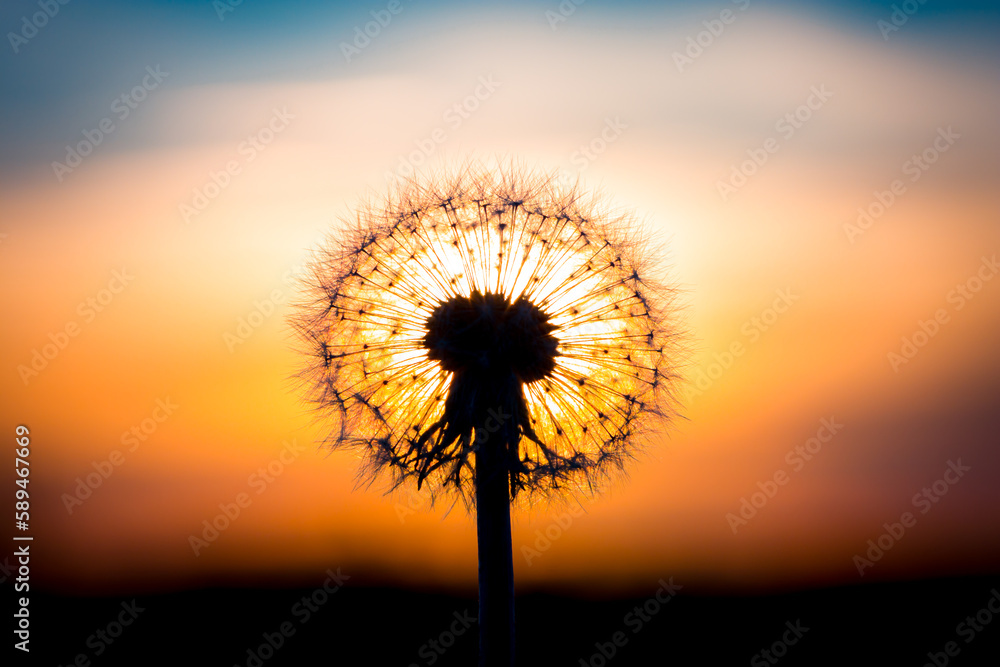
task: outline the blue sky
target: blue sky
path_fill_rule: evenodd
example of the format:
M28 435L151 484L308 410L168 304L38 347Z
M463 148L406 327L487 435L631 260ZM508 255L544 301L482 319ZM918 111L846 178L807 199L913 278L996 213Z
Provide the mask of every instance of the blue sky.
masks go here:
M157 63L171 73L170 87L276 79L317 80L357 76L375 70L407 69L407 47L458 31L475 31L477 27L506 21L512 34L543 41L549 31L545 11L558 11L559 3L490 3L402 2L394 25L377 39L398 48L365 54L349 64L342 58L337 45L352 38L353 28L371 20L370 12L384 9L385 3L259 2L248 0L222 12L211 2L113 2L96 4L75 2L57 6L59 12L24 43L10 35L26 32L22 21L40 11L38 1L5 2L0 12L0 24L6 37L0 67L4 103L0 109L1 168L9 174L47 159L53 148L73 139L81 127L98 118L111 99L132 84L147 64ZM900 30L893 32L885 47L931 49L949 57L997 62L1000 49L993 38L1000 23L1000 5L986 1L940 2L931 0L919 7ZM591 0L577 7L571 19L557 26L561 33L597 28L608 35L688 23L693 29L735 3L602 3ZM890 19L894 2L753 2L749 7L800 17L806 20L832 25L861 40L882 40L876 22ZM114 139L118 150L131 145L130 137L125 133Z

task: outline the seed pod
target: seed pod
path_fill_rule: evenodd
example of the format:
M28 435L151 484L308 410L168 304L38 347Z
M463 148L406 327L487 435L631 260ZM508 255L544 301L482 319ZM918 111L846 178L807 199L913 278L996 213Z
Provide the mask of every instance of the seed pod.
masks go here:
M332 419L331 446L359 448L364 454L363 477L372 480L387 472L391 488L411 479L437 496L454 492L470 506L474 497L476 448L501 441L513 499L525 500L568 492L592 493L611 474L622 471L652 421L670 418L675 408L671 389L677 363L676 336L670 316L674 292L653 276L633 217L613 213L577 188L560 186L555 178L523 173L515 168L471 166L451 175L403 184L378 205L369 204L315 256L305 295L294 320L309 362L302 374L312 401Z

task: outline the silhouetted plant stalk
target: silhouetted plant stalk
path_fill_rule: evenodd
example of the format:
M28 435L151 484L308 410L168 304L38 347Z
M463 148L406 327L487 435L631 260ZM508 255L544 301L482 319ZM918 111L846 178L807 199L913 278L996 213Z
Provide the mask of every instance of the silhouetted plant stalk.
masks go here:
M370 483L386 472L390 490L412 480L419 489L427 484L436 498L450 495L476 511L480 586L480 665L512 665L514 657L514 598L510 506L574 493L593 494L603 482L623 470L652 421L671 417L676 343L668 315L674 293L653 276L632 218L611 213L576 188L559 187L554 179L499 166L493 170L473 165L453 174L405 184L380 203L363 206L347 229L337 232L315 259L307 293L294 322L310 362L304 373L312 399L333 422L329 444L363 451L362 477Z

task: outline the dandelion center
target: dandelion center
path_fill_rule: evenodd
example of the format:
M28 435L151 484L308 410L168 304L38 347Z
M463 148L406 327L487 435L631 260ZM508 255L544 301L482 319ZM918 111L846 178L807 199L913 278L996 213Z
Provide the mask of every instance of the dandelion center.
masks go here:
M549 322L549 316L524 297L512 302L505 295L475 291L469 296L455 296L439 304L427 320L427 333L423 340L429 359L438 361L443 370L454 373L471 372L485 380L512 372L521 383L535 382L551 375L555 371L558 341L551 333L557 328Z

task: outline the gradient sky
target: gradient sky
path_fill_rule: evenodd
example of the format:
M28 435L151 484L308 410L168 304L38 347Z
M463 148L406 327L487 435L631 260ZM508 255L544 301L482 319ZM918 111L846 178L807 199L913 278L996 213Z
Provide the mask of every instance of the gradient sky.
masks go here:
M564 584L587 591L644 585L666 575L707 587L792 586L994 570L999 561L1000 281L990 261L1000 257L1000 85L996 3L927 3L885 38L878 21L892 21L892 3L586 3L555 24L559 4L471 5L404 1L375 38L348 61L341 46L388 4L242 3L220 17L211 2L69 4L1 57L0 274L2 278L3 424L32 428L32 524L48 585L88 591L182 586L241 577L305 578L330 566L413 584L475 584L475 523L459 507L449 514L419 496L354 488L358 457L318 446L323 435L289 378L300 365L285 319L308 253L360 202L385 190L388 175L415 166L421 173L471 157L511 156L602 190L616 205L636 211L683 295L678 318L689 331L683 418L641 453L629 476L599 499L519 514L513 524L518 585ZM904 536L860 577L854 560L907 510L916 516ZM189 539L243 492L250 500L237 519L196 555ZM788 480L735 534L728 515L782 472ZM121 464L80 504L66 505L81 480L113 458ZM969 469L931 505L913 499L959 461ZM10 2L0 12L4 33L21 32L36 3ZM52 166L103 124L100 143L70 171ZM730 20L688 63L677 59L725 9ZM808 462L793 452L818 434L826 439ZM231 338L257 308L263 313L244 341ZM145 79L149 88L131 109L121 98ZM60 340L36 375L23 371Z

